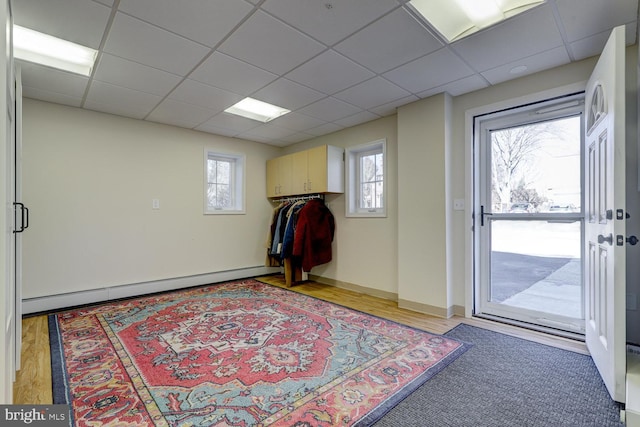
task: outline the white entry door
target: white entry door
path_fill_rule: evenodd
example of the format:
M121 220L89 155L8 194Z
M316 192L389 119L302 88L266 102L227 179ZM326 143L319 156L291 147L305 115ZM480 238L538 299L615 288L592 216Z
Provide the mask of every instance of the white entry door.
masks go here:
M585 103L586 116L585 135L585 159L586 199L584 276L586 285L585 298L585 332L587 346L612 398L620 403L625 401L626 345L625 309L626 266L625 201L625 36L624 26L614 29L587 85Z

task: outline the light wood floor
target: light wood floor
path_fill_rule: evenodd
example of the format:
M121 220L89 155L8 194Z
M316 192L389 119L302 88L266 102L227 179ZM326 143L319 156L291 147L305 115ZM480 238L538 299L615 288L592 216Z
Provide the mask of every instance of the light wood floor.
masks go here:
M587 350L583 343L480 319L457 317L446 319L430 316L398 308L396 302L314 282L307 282L288 288L295 291L349 307L420 329L439 334L443 334L459 324L464 323L493 330L561 348L586 354ZM22 352L21 365L14 386L14 404L52 404L50 356L47 315L23 318ZM260 280L277 286L286 287L282 276L276 275L258 278Z

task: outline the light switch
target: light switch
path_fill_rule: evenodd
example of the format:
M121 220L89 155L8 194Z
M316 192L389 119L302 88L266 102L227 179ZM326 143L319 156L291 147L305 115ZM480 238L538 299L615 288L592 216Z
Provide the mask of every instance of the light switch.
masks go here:
M160 208L160 203L159 199L153 199L152 202L152 209L157 210L161 209Z
M453 205L453 209L459 211L461 211L465 209L465 203L464 199L454 199Z

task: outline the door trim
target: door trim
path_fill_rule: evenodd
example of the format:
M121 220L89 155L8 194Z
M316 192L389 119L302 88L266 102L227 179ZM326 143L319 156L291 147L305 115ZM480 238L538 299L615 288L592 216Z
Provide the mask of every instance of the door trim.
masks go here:
M478 214L475 219L473 260L475 274L473 284L474 297L472 311L473 315L492 315L498 318L505 318L550 328L576 333L584 333L584 321L582 317L570 317L557 313L542 311L536 307L520 308L495 302L490 298L492 287L491 278L491 245L493 224L507 224L519 221L526 222L579 222L580 239L578 243L580 250L580 260L584 258L583 250L584 222L584 189L583 136L581 130L584 125L585 118L583 105L585 96L584 91L560 96L538 102L533 102L474 117L473 147L474 151L474 181L473 204ZM571 118L579 118L579 147L580 153L578 182L580 186L580 212L546 213L547 212L525 213L493 212L492 181L493 162L491 136L494 131L524 126L534 126L538 123L551 122ZM584 286L580 293L580 307L583 306Z
M476 189L475 170L477 170L477 161L474 151L474 127L475 117L525 104L535 103L573 93L584 92L587 80L557 87L530 94L469 108L465 112L464 134L465 150L465 203L467 207L465 218L465 299L465 317L473 317L474 298L475 292L474 287L477 273L474 267L474 254L477 250L474 234L475 214L480 211L474 204L474 197Z

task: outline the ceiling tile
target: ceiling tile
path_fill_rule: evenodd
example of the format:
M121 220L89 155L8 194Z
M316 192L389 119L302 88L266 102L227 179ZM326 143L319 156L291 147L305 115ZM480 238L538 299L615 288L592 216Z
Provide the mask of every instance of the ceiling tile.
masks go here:
M167 72L121 58L109 54L103 53L96 68L94 79L100 81L161 96L168 94L182 79L181 77Z
M364 111L343 119L337 120L334 123L344 127L349 127L354 126L370 121L371 121L381 117L368 111Z
M286 77L297 82L317 90L328 95L333 94L370 78L376 75L374 73L332 50L328 50L307 62L286 75Z
M333 96L342 100L365 109L376 107L405 97L412 94L381 77L376 77L367 81L345 90Z
M397 9L335 46L336 50L377 73L381 73L441 48L443 44L439 41L403 9Z
M297 112L320 119L326 122L330 122L353 115L362 111L357 107L351 105L334 98L328 97L299 110Z
M101 4L85 0L20 0L12 2L14 20L15 24L58 37L82 45L97 49L99 46L110 16L111 9Z
M178 86L169 96L169 98L175 100L195 105L209 109L216 113L220 112L241 100L243 96L226 91L191 80L187 79Z
M87 77L50 68L32 63L21 61L16 61L20 66L23 86L28 86L32 88L50 92L56 92L72 98L78 98L82 99L86 90L89 79Z
M23 97L28 98L49 102L53 103L75 107L80 107L82 103L82 98L78 98L69 96L65 94L53 92L27 86L23 86L22 91Z
M315 128L310 129L305 132L316 137L324 135L338 131L345 128L334 123L327 123Z
M414 95L409 96L374 108L371 108L368 110L380 116L386 116L394 114L397 112L397 108L403 105L405 105L418 100L421 99Z
M302 33L270 16L263 12L258 11L224 42L220 48L222 52L266 70L282 75L321 52L326 47Z
M288 145L304 141L313 138L313 136L309 134L303 133L296 133L291 135L281 138L281 142L286 143L282 145Z
M253 10L253 6L245 2L236 0L192 0L183 2L172 0L120 0L119 10L170 31L213 48L217 44Z
M156 104L161 101L161 97L147 93L112 85L107 83L96 81L92 81L86 100L85 106L88 108L126 116L130 114L134 118L142 118L151 111Z
M191 104L187 104L173 99L166 99L161 103L147 116L146 120L188 128L193 128L205 122L215 114L215 111Z
M321 125L325 123L325 122L319 119L301 114L293 112L277 118L272 121L275 124L281 127L297 131L303 131L307 129L316 127Z
M425 56L384 74L384 77L388 79L397 85L413 93L417 93L429 89L466 77L474 73L458 56L451 52L447 47L438 51Z
M457 96L480 89L485 88L489 86L488 82L482 77L480 75L474 74L474 75L458 80L418 93L419 98L426 98L441 93L446 92L453 96Z
M542 53L491 69L481 73L483 77L487 79L492 85L547 69L556 67L570 62L570 59L564 46L562 46ZM511 73L512 68L519 66L527 66L526 71L515 74Z
M236 135L254 128L260 125L260 122L228 113L223 112L214 116L198 127L199 130L209 131L206 129L211 129L216 128L223 129L230 134Z
M301 30L323 43L329 45L334 44L398 6L396 0L357 0L343 1L291 0L268 0L260 7L291 25Z
M134 61L178 75L184 76L196 66L210 50L206 47L124 14L117 13L104 49L108 53Z
M189 77L192 79L233 92L248 95L263 87L277 78L278 76L249 64L216 51L191 73Z
M221 128L214 126L206 122L193 129L199 131L204 132L216 135L220 135L230 137L235 137L238 133L237 131L229 130L230 129Z
M569 42L573 42L603 32L610 32L611 28L634 21L635 22L637 18L638 8L638 0L616 0L613 2L610 0L556 0L556 5L564 27Z
M278 126L271 123L267 123L259 126L248 131L240 134L237 137L265 142L265 137L270 143L280 140L285 137L291 136L293 134L297 133L297 132L284 128Z
M557 27L551 6L547 3L521 14L495 26L474 34L451 45L467 62L475 70L481 72L548 50L564 45L563 40Z
M314 90L284 78L280 78L274 82L252 95L256 99L286 108L293 111L310 104L326 96Z
M570 48L573 54L574 60L579 60L598 55L602 52L611 33L612 32L608 30L598 34L579 40L570 44ZM627 24L625 27L625 40L627 45L633 45L636 41L636 25L635 24Z

